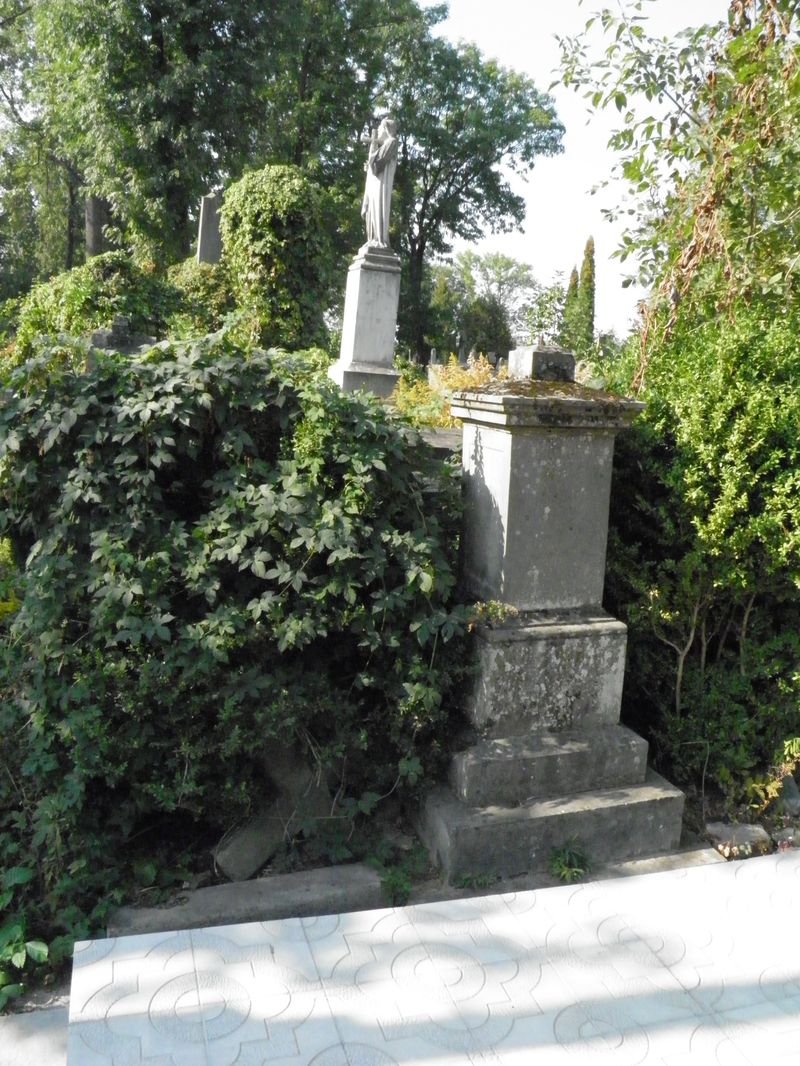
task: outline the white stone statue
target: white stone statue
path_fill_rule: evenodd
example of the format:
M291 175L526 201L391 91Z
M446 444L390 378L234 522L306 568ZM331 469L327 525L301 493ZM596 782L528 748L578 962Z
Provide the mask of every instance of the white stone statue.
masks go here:
M367 241L367 247L389 248L389 224L392 189L397 162L398 141L396 135L396 122L390 118L384 118L377 129L372 132L366 168L366 181L361 213L365 221Z

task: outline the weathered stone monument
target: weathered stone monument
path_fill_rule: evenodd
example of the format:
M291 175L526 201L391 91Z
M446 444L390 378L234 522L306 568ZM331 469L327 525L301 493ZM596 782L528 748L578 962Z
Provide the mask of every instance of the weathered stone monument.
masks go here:
M212 193L202 197L198 230L197 262L214 264L220 261L222 250L219 216L219 211L222 201L222 195L218 193Z
M388 396L392 391L399 375L393 368L395 336L400 287L400 258L392 250L389 243L389 218L392 190L397 160L397 142L395 122L385 118L371 137L368 155L362 213L365 223L367 241L360 249L348 271L340 355L328 372L345 393L364 389L381 396Z
M551 380L513 380L454 396L451 413L463 420L463 470L465 499L463 579L474 598L507 604L505 621L478 628L475 639L478 668L466 711L480 739L453 758L449 787L430 794L422 820L423 838L451 881L478 875L512 876L547 868L550 852L577 838L594 863L652 855L678 847L684 795L646 768L647 743L619 723L627 628L601 609L614 436L631 422L644 405L575 385L569 353L549 353L537 363Z
M92 193L88 193L85 200L85 250L87 259L101 254L107 250L104 229L111 221L110 206L108 201L101 197Z
M573 353L557 348L540 344L536 346L527 346L519 347L508 353L508 375L513 379L561 380L574 380L575 360Z

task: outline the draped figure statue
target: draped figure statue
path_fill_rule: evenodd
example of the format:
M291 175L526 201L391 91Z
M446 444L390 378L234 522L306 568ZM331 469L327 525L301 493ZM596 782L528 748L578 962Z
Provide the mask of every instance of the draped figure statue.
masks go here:
M397 162L398 141L396 135L396 122L390 118L384 118L371 136L367 163L365 187L361 213L365 221L367 246L389 248L389 225L392 189Z

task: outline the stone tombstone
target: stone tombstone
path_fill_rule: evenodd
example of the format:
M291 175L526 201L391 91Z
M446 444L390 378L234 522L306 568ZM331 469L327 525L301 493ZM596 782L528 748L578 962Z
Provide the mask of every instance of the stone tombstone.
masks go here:
M509 376L513 379L532 379L555 381L573 381L575 372L575 358L572 352L540 344L533 346L522 346L510 351L508 358Z
M593 862L621 860L674 850L680 838L683 795L647 767L647 743L619 723L625 663L626 627L602 609L612 459L615 435L630 424L644 404L588 389L572 381L571 355L539 347L526 352L538 380L513 380L455 394L450 411L463 422L462 462L464 494L462 581L471 599L504 603L503 619L477 627L474 634L475 676L463 707L478 739L452 757L449 785L429 794L419 822L422 837L450 880L487 873L506 877L547 869L550 852L574 836L586 846Z
M104 228L110 223L110 207L107 200L92 193L86 195L85 206L85 243L87 259L102 254L106 249L106 243L104 235Z
M214 264L220 261L222 250L219 216L219 211L222 201L222 195L218 193L212 193L202 197L198 230L197 262Z
M382 397L389 397L400 375L393 367L397 314L399 304L401 263L389 244L389 215L397 155L396 123L387 117L372 134L369 144L362 211L367 239L349 268L347 280L339 360L329 368L329 375L346 393L364 389Z

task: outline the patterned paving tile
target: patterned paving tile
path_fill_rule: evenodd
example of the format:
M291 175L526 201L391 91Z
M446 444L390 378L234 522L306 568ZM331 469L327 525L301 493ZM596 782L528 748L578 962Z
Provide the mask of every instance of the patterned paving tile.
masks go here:
M89 942L75 946L67 1066L431 1066L567 1066L571 1063L664 1066L783 1066L800 1061L800 928L795 905L800 896L800 852L738 863L472 900Z

